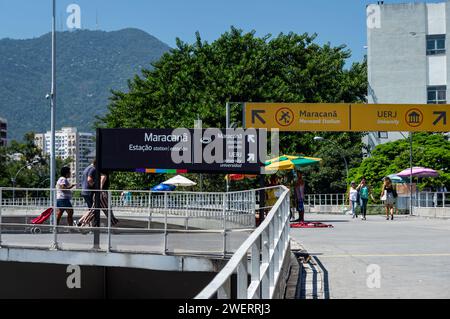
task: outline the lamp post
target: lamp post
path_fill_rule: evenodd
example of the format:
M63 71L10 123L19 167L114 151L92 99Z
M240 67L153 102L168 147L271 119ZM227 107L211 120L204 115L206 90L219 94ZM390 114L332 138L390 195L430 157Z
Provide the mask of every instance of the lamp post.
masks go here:
M52 74L51 87L51 92L50 96L51 100L51 134L50 157L50 188L54 187L55 183L56 155L55 157L55 119L56 97L56 7L55 0L53 0L52 13L52 65L51 70ZM51 191L51 201L53 207L54 201L53 191Z
M24 166L22 167L18 170L13 178L11 178L11 180L13 188L13 203L15 199L15 190L17 177L22 170L26 168L32 169L31 168L31 166L34 165L38 164L40 162L37 160L33 160L33 161L28 163Z
M333 141L320 136L315 136L314 139L314 141L318 142L325 141L329 142L336 146L337 148L342 150L342 149L337 143ZM348 165L347 161L345 157L342 153L343 152L339 152L340 155L344 161L346 170L346 177L348 182L349 173L348 169Z

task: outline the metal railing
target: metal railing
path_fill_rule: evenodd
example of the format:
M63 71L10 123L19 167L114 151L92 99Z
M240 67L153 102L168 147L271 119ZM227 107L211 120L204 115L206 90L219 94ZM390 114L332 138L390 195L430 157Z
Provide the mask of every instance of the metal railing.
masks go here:
M261 224L240 247L221 271L216 276L211 283L200 292L195 298L198 299L208 299L216 297L220 299L225 299L232 298L231 278L234 273L237 273L237 293L236 298L241 299L272 299L280 274L283 262L289 246L289 231L290 193L288 188L280 186L282 192L274 206L270 210L266 218Z
M14 199L12 188L0 188L0 247L16 247L73 250L89 250L94 249L104 251L157 253L168 254L210 254L226 256L233 253L255 227L256 196L254 190L238 192L222 193L170 192L131 191L132 197L126 201L120 195L122 191L106 190L108 206L103 209L105 213L100 227L82 227L56 225L56 209L54 209L50 219L42 225L33 225L30 221L51 206L49 198L43 198L41 194L51 194L51 189L14 189ZM88 211L78 191L73 189L74 196L71 200L76 220ZM101 236L100 247L92 246L94 235L97 231ZM117 226L112 226L111 211L120 222Z
M415 206L421 208L450 208L450 193L448 192L420 192L416 194L416 197Z
M304 204L310 206L341 206L346 205L347 200L346 195L347 194L306 194L305 197Z
M450 207L450 192L418 192L413 195L413 207L432 208L443 208ZM311 194L305 195L305 205L314 207L317 206L348 206L347 194L340 194ZM409 197L407 196L400 197L399 196L397 200L398 202L403 201L402 206L409 207Z

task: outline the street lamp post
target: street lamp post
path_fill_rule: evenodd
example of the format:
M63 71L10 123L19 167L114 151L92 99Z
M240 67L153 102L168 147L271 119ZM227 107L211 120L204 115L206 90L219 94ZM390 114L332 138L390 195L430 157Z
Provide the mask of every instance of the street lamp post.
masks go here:
M24 166L22 167L18 170L13 178L11 178L11 180L13 188L13 203L15 199L15 193L16 183L17 177L22 170L26 168L31 168L31 166L39 163L38 159L28 163Z
M55 151L55 119L56 97L56 7L55 0L53 0L52 21L52 67L51 92L50 96L51 100L51 134L50 157L50 188L54 187L55 183L56 156ZM54 196L53 191L50 191L52 207L53 206Z
M314 141L318 141L318 142L322 141L326 141L331 143L335 145L338 149L342 149L337 143L331 140L327 139L324 138L319 136L315 136L314 139ZM344 155L340 152L339 153L340 155L344 161L345 165L347 182L349 177L349 173L347 160L346 159Z

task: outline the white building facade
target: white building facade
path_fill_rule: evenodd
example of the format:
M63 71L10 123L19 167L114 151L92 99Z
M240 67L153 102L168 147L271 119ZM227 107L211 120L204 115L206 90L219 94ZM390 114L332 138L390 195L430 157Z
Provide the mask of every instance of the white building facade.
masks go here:
M60 130L55 132L55 156L64 160L71 159L70 167L71 169L71 182L76 183L78 187L81 185L82 175L84 170L92 161L95 157L95 136L91 133L83 133L72 127L64 127ZM36 146L43 150L44 154L50 155L50 143L51 131L44 134L35 134L35 142Z
M368 103L393 104L447 104L447 98L450 92L449 88L450 75L448 67L450 60L447 47L448 43L447 39L450 29L450 2L432 3L384 4L382 0L367 7L368 63ZM372 132L364 139L370 150L377 145L404 138L408 134L404 132Z

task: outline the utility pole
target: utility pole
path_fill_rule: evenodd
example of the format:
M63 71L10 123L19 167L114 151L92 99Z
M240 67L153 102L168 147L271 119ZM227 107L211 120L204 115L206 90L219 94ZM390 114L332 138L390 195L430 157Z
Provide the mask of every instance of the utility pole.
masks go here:
M412 194L413 182L412 177L413 179L413 167L412 163L413 163L412 159L413 143L413 132L411 132L409 133L410 143L410 215L414 214L413 213L413 198Z
M55 180L56 158L55 149L55 119L56 97L56 5L55 0L53 0L52 25L52 64L51 97L51 130L50 165L50 188L52 189L51 194L51 202L53 208L56 203L54 203L55 198L54 194Z
M230 118L231 114L230 107L230 103L228 102L226 102L226 124L225 128L227 129L230 128ZM227 175L226 178L226 192L229 192L229 175Z

